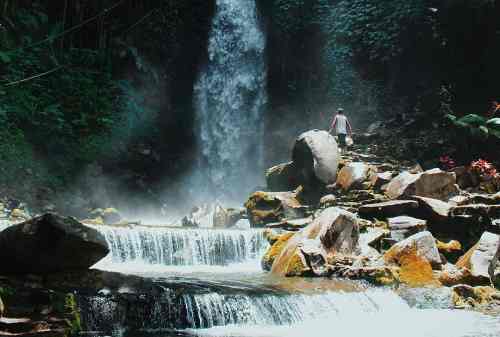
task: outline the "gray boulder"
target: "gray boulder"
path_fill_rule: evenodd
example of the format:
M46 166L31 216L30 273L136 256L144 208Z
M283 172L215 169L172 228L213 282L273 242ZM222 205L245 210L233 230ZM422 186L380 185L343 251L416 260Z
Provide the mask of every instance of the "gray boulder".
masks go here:
M458 194L459 190L456 184L456 178L455 173L443 171L439 169L434 169L420 173L413 174L408 172L403 172L392 180L387 187L386 193L389 198L396 199L403 197L419 196L437 199L445 201Z
M292 153L293 162L301 179L305 182L305 186L314 185L314 181L318 181L325 185L333 184L336 180L339 158L338 146L333 136L325 131L313 130L301 134L296 141Z
M389 228L391 232L391 237L399 241L409 237L420 232L427 230L427 222L428 221L407 216L398 216L400 217L389 218L388 221Z
M484 232L478 243L467 252L456 264L458 268L468 268L471 272L472 282L477 285L494 283L498 285L500 282L500 268L499 264L500 252L500 236L489 232Z
M106 240L98 231L82 224L72 217L64 217L49 213L20 224L14 225L0 232L0 256L1 272L7 274L42 274L78 270L86 270L107 255L109 250Z

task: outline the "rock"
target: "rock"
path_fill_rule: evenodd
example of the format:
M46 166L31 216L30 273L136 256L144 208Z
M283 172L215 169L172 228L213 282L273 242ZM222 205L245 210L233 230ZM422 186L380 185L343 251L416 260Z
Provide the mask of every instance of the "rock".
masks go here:
M16 208L17 209L13 209L10 214L10 219L13 221L19 221L28 220L30 217L26 212L20 209Z
M443 269L439 275L439 280L442 285L449 287L454 286L460 284L466 284L470 282L471 278L471 273L469 269L465 268L458 268L454 265L446 264Z
M266 173L266 182L268 190L276 192L283 191L288 191L296 189L300 184L297 180L297 171L292 161L269 168Z
M363 256L376 257L380 257L378 251L380 251L383 238L388 237L391 233L387 230L382 228L378 228L365 228L364 232L360 233L359 244L361 251L361 255Z
M0 261L2 261L2 272L8 274L47 273L74 270L86 270L108 254L109 250L105 238L96 230L83 225L73 218L68 218L49 213L10 227L0 233Z
M298 200L298 192L254 192L245 204L250 223L252 227L264 227L265 225L270 223L281 222L287 219L291 219L304 218L305 213L305 209Z
M327 208L336 206L337 200L337 199L333 194L329 194L329 195L324 196L320 199L319 206L321 208Z
M333 266L331 269L331 274L335 276L340 277L346 278L354 280L364 280L376 285L386 286L395 284L399 283L399 279L398 268L386 266L374 267L365 266L363 267L342 267Z
M446 222L449 218L450 211L452 207L449 203L437 199L415 196L417 197L412 198L419 203L419 207L418 214L428 220L434 222Z
M213 214L213 228L231 228L235 226L238 222L246 217L246 210L243 208L239 209L231 208L224 208L218 205L217 205Z
M395 200L391 201L380 203L364 205L359 208L359 215L364 218L369 219L377 219L381 220L390 217L396 217L396 216L413 214L418 207L418 202L410 200Z
M265 239L266 239L271 246L279 239L280 235L275 231L271 229L266 229L263 234Z
M464 308L481 310L490 311L492 306L495 306L494 310L498 314L500 311L500 292L492 287L486 286L473 287L469 285L460 284L462 285L457 285L452 288L452 301L455 308L460 309L464 309Z
M339 154L337 144L333 136L325 131L313 130L301 134L296 141L292 153L292 158L295 166L300 177L301 185L306 186L316 186L318 181L324 185L334 184L336 180L339 158Z
M460 242L456 240L451 240L450 242L446 243L442 242L438 240L437 243L438 250L442 253L452 253L462 251L462 246Z
M396 244L384 254L384 260L388 263L402 264L402 261L409 256L411 259L415 255L423 258L431 264L432 268L437 269L441 268L442 261L436 245L436 241L430 232L424 231L411 236Z
M391 181L393 177L392 172L388 172L376 173L375 172L371 174L370 179L371 186L376 190L381 190L383 186L387 184Z
M459 260L455 265L459 268L468 268L471 272L472 284L475 285L500 284L500 269L498 265L500 254L500 236L489 232L484 232L477 244L473 247L463 256Z
M364 181L368 179L371 174L377 170L363 162L351 162L343 167L338 174L336 182L337 186L345 191L352 189L357 189L361 188Z
M427 222L428 221L407 216L398 216L400 217L389 218L387 223L391 232L391 237L399 241L409 237L417 233L422 232L427 230Z
M452 207L450 211L450 215L454 217L461 216L470 216L476 219L483 217L490 219L495 219L500 218L500 205L475 204L468 205L458 206Z
M288 231L298 231L306 227L313 221L313 217L307 217L309 218L293 219L287 220L280 222L267 224L266 227L272 229L280 229Z
M317 275L324 275L326 261L333 258L336 254L347 255L359 254L359 231L358 220L353 214L338 208L329 208L322 211L316 219L308 226L296 234L289 240L279 256L275 261L271 270L273 274L285 276L300 276L311 272Z
M463 166L459 166L452 169L452 172L455 173L457 183L461 189L465 189L471 187L478 184L478 183L475 178L471 175L470 171L467 167Z
M121 222L123 218L122 217L120 213L114 208L107 208L103 210L102 214L102 218L104 222L104 224L108 225L117 224Z
M216 205L205 204L200 206L195 206L188 215L181 219L181 223L183 227L192 228L196 228L200 227L209 228L213 227L214 214Z
M445 201L458 194L459 190L456 184L456 177L454 173L441 171L440 169L434 169L422 173L414 174L407 172L403 172L391 181L387 187L386 193L390 199L397 199L402 197L419 196L437 199Z
M271 237L268 236L268 240L271 244L271 246L263 257L261 263L262 269L266 271L270 271L275 260L281 253L287 242L295 233L287 233L282 235L278 235Z

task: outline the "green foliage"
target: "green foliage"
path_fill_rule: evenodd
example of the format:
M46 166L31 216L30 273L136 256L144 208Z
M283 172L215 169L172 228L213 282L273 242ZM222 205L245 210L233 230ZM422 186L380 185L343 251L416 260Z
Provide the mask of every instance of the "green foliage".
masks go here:
M7 184L13 176L26 178L25 185L46 184L56 187L69 182L86 164L91 163L109 154L115 145L112 133L117 129L121 129L126 125L128 118L125 108L127 103L122 97L127 97L117 80L112 78L111 67L106 52L80 48L71 48L64 50L59 50L50 38L43 44L34 44L28 48L19 48L0 53L0 66L2 70L0 77L0 122L2 126L0 130L0 158L2 162L0 169L0 183ZM40 31L49 31L49 37L58 34L60 30L60 24L49 25L47 17L39 7L30 10L20 9L15 20L20 29L23 45L28 45L37 40Z
M475 114L469 114L458 119L455 115L449 114L446 116L447 120L451 122L453 126L454 126L460 130L464 130L468 135L476 138L487 139L491 136L500 139L500 118L496 118L488 119L482 116Z

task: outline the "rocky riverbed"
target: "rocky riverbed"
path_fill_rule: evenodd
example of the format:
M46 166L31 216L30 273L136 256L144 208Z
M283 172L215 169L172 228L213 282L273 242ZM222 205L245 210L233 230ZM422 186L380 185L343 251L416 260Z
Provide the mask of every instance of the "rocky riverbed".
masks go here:
M27 205L7 199L1 205L0 249L0 334L22 336L67 336L96 330L97 335L128 331L131 335L161 329L161 336L183 335L199 335L198 330L229 326L299 325L312 319L320 319L325 312L343 313L339 303L360 302L348 310L376 312L383 318L389 313L379 312L380 305L408 310L408 304L401 304L399 296L412 305L425 308L430 298L431 308L465 309L498 318L500 314L500 192L491 193L491 183L467 168L423 170L417 163L400 161L371 151L369 145L356 146L340 154L334 138L325 132L315 130L303 134L297 139L289 161L271 168L266 172L267 187L250 195L243 208L227 208L217 204L201 205L171 226L142 226L138 221L128 222L113 208L81 211L87 215L80 220L51 213L32 215ZM219 332L247 335L238 330ZM407 315L421 315L420 311L410 311ZM276 328L273 336L285 332Z

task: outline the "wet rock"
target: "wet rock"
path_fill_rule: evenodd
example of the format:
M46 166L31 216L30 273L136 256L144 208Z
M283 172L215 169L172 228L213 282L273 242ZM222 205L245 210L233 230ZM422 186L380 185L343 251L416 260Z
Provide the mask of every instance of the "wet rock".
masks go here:
M221 206L217 205L213 214L213 224L214 228L231 228L235 226L239 221L246 218L246 210L243 208L239 209L231 208L225 208Z
M386 202L364 205L359 208L359 215L364 218L369 219L384 219L390 217L413 214L418 207L418 202L410 200L395 200Z
M213 227L214 214L216 206L208 204L203 205L194 207L189 214L182 218L181 223L183 227L192 228L196 228L200 227L209 228Z
M297 171L295 167L293 162L288 162L269 168L266 172L266 182L268 190L277 192L282 191L288 191L296 189L300 185L297 179Z
M296 276L301 273L306 274L312 271L315 275L323 275L325 272L324 263L337 254L346 255L359 254L359 231L358 220L353 214L338 208L328 208L321 212L318 217L311 224L296 234L289 240L281 253L274 263L272 268L272 272L277 275Z
M427 230L427 222L428 221L407 216L398 216L400 217L389 218L387 221L389 228L391 232L391 237L399 241L400 241L413 235Z
M109 250L105 239L100 233L93 229L83 225L73 218L68 218L49 213L44 215L10 227L0 233L0 261L2 261L2 272L8 274L25 273L47 273L72 270L86 270L108 254Z
M301 182L304 182L303 186L316 186L318 181L324 185L334 184L336 180L339 158L337 144L333 136L325 131L313 130L304 133L298 137L294 145L292 156L293 162L300 177Z
M275 260L281 253L283 249L288 241L295 233L285 233L287 234L277 235L273 236L270 241L271 246L263 257L261 263L262 269L266 271L270 271Z
M395 263L401 265L403 260L416 256L420 257L429 262L433 269L440 269L442 262L436 243L435 239L429 231L423 231L412 236L396 244L384 254L384 258L387 263Z
M303 207L298 199L298 192L254 192L245 204L250 223L252 227L263 227L267 224L272 223L281 222L288 219L304 218L305 214L305 208Z
M91 211L90 214L91 218L83 220L81 222L94 225L112 225L119 224L123 219L121 215L117 209L113 208L108 208L104 209L98 208Z
M473 285L500 284L500 266L498 265L500 254L500 236L489 232L484 232L477 244L473 247L463 256L459 260L455 265L459 268L465 268L470 269Z
M319 206L321 208L327 208L336 206L337 200L337 199L333 194L329 194L329 195L324 196L320 199Z
M107 208L103 210L102 215L102 216L104 223L108 225L121 223L120 222L124 219L123 218L116 208Z
M402 197L419 196L437 199L445 201L458 194L459 190L456 184L456 178L455 173L445 172L439 169L435 169L420 173L414 174L407 172L403 172L391 181L387 187L386 193L390 199L397 199Z
M457 285L452 288L452 301L455 308L460 309L473 309L489 313L500 313L500 292L492 287L484 286L473 287L469 285L465 285Z
M365 163L361 162L351 162L343 167L338 174L336 182L337 186L345 191L352 189L357 189L361 188L363 183L368 179L370 175L376 171L375 167L370 166Z
M374 267L365 266L363 267L355 267L351 266L349 267L331 266L330 273L335 276L346 278L353 280L364 280L376 285L386 286L395 284L399 283L399 277L398 268L386 266Z

